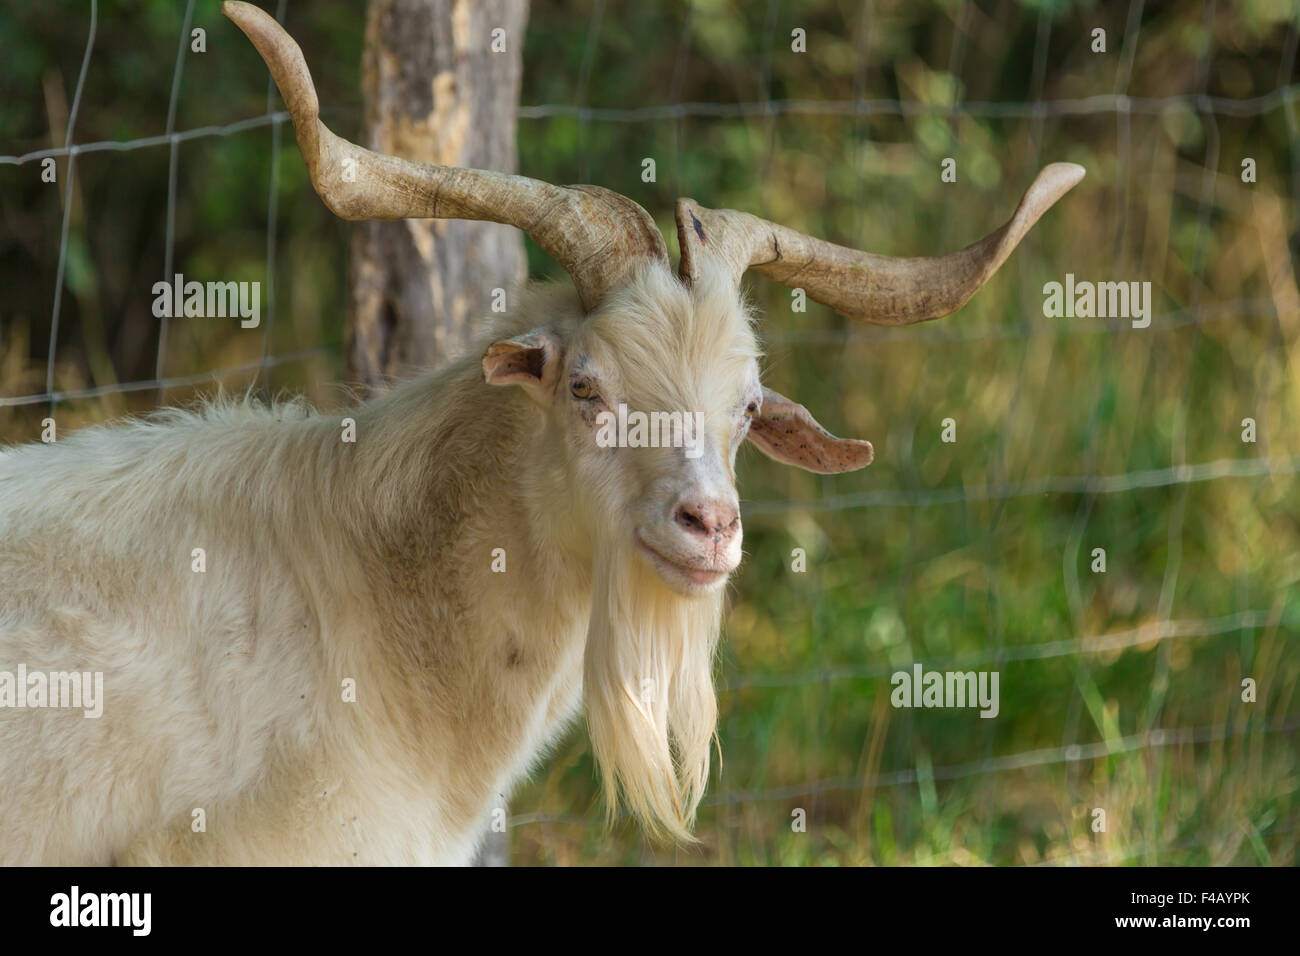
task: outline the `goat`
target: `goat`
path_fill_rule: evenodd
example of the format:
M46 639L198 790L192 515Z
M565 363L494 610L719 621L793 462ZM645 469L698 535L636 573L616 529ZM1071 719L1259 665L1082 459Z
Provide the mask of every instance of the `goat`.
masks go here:
M350 410L356 441L344 441L339 418L289 404L220 401L0 452L0 665L27 673L0 672L0 864L467 863L494 808L584 708L610 811L621 800L652 835L687 841L708 774L717 718L711 670L729 575L740 562L742 531L735 477L736 450L746 439L773 459L819 473L850 472L872 461L871 443L832 436L801 405L761 386L756 322L739 288L750 267L860 321L911 324L955 311L998 268L1034 222L1084 175L1080 166L1053 163L1039 174L1008 223L983 241L944 258L895 259L852 251L743 213L680 200L675 213L682 258L676 275L652 218L632 200L596 186L562 187L503 173L441 167L372 153L336 136L319 121L316 93L300 49L271 17L249 3L225 2L223 12L251 38L284 95L315 190L344 219L480 218L519 226L566 269L573 284L534 288L461 359ZM616 408L684 414L696 423L696 456L678 447L608 447L594 438ZM47 671L103 674L100 719L49 706Z

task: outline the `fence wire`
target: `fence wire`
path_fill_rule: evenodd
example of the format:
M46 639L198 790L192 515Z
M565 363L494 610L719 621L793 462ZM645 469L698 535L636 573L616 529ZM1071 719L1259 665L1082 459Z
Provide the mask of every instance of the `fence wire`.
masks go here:
M1179 746L1200 745L1241 737L1251 733L1260 735L1287 734L1300 730L1300 716L1270 724L1246 724L1232 728L1221 726L1190 728L1158 728L1145 732L1091 743L1030 750L958 764L925 768L907 768L865 776L846 776L753 790L732 790L703 797L702 808L781 801L841 791L863 791L952 780L1054 765L1075 764L1133 752ZM515 827L536 824L563 824L585 826L604 826L606 820L573 815L517 814L509 823ZM615 820L629 818L625 810L613 815Z
M99 2L91 0L87 37L63 146L0 156L0 165L22 165L50 158L67 160L45 391L0 398L0 407L58 403L107 395L201 385L331 352L327 345L272 356L269 330L274 314L278 155L288 112L273 110L276 89L268 77L266 113L224 125L174 130L195 0L186 0L163 134L127 140L74 143L76 120L96 38ZM164 276L171 275L175 245L175 218L180 144L246 133L271 126L266 235L267 327L263 359L185 376L165 376L167 318L162 319L154 378L81 389L56 390L54 378L76 164L81 156L165 147L169 150ZM1202 275L1218 159L1217 117L1253 118L1281 109L1291 136L1292 199L1300 215L1300 129L1295 106L1300 85L1293 82L1298 30L1292 24L1277 87L1256 97L1237 99L1207 94L1214 47L1205 50L1197 70L1198 91L1162 97L1128 96L1144 1L1131 0L1114 94L1042 100L1050 22L1046 9L1040 12L1031 85L1036 97L1024 102L958 101L950 104L862 98L869 5L865 6L853 100L764 99L752 102L684 102L633 108L598 108L585 105L604 6L597 0L590 22L575 103L520 106L518 120L576 119L581 124L674 122L673 156L680 155L684 119L771 120L782 116L1023 119L1034 123L1036 150L1047 120L1112 114L1116 120L1123 189L1131 189L1129 117L1189 109L1206 120L1207 136L1194 271ZM1050 476L978 487L882 489L801 501L761 500L745 502L745 515L883 507L923 507L1054 494L1083 496L1072 538L1077 542L1095 496L1221 480L1295 475L1300 469L1300 455L1187 463L1110 475ZM752 790L731 790L705 797L701 806L715 807L786 800L840 790L870 790L1089 761L1129 752L1220 741L1246 734L1288 734L1300 729L1300 717L1269 723L1255 721L1228 727L1168 728L1086 744L1071 743L932 768L909 767L868 776L840 777ZM935 670L966 670L988 665L1093 655L1156 643L1164 656L1171 642L1279 627L1282 594L1273 608L1244 610L1212 619L1170 620L1169 611L1178 570L1182 528L1180 504L1170 528L1170 555L1157 619L1139 626L1107 634L1019 646L995 646L982 653L921 662ZM914 327L856 328L843 331L793 330L769 336L768 341L795 347L845 346L904 341L917 344L1100 334L1124 327L1118 321L1096 320L1071 326L1043 323L1012 328ZM878 680L889 676L902 665L873 668L823 668L798 673L738 675L721 683L721 692L789 688L842 680ZM1163 315L1146 331L1161 332L1228 319L1279 317L1272 300L1203 301ZM1194 840L1061 855L1043 863L1121 862L1164 850L1197 845ZM603 825L604 818L526 812L511 817L511 828L535 824ZM958 18L949 64L950 74L959 78L966 51L969 1ZM670 87L678 91L689 45L684 33ZM1078 581L1067 576L1073 608L1078 605ZM765 93L771 80L770 48L763 68ZM1116 256L1127 224L1123 215L1117 226ZM1210 28L1216 11L1213 0L1203 7ZM278 0L276 19L284 21L286 0Z

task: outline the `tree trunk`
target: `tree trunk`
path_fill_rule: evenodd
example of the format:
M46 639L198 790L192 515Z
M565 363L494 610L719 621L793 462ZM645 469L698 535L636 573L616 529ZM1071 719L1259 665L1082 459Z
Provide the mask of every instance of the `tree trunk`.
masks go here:
M527 0L370 0L362 72L364 110L362 143L374 151L445 165L515 172L515 135ZM523 237L510 226L470 221L407 220L356 224L351 251L352 308L347 351L348 379L369 394L416 370L439 365L463 350L471 335L471 322L489 312L494 288L507 289L527 277ZM489 832L475 865L505 866L509 855L508 833Z
M363 143L372 150L440 164L514 172L516 164L515 129L519 97L527 0L370 0L362 72L364 107ZM428 220L359 223L354 230L352 252L352 316L347 353L349 379L368 393L419 369L438 365L458 353L470 337L470 322L489 311L494 288L508 288L527 276L522 236L514 228L493 223ZM505 52L494 52L494 30L502 29Z

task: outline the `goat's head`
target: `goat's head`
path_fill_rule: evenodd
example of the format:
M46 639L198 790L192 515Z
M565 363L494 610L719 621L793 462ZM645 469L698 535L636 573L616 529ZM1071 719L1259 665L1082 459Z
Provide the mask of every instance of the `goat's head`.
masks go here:
M649 824L683 837L704 785L716 712L709 672L725 580L740 560L741 532L734 468L737 447L746 439L775 460L826 475L859 469L873 460L870 442L833 437L800 405L760 385L758 344L739 283L750 267L856 320L885 325L910 324L946 315L961 307L1002 264L1036 220L1084 176L1082 167L1061 162L1042 169L1008 222L983 240L944 257L900 259L854 251L734 210L711 210L683 198L675 209L681 268L674 275L663 238L647 211L625 196L594 186L560 186L504 173L446 167L373 153L336 136L319 121L316 93L300 49L272 18L254 6L229 0L222 9L254 42L284 95L314 187L331 210L346 219L457 218L504 222L524 230L570 274L588 318L575 329L541 328L491 345L482 359L486 383L521 387L569 441L571 478L595 508L596 556L607 573L598 578L586 658L586 692L593 739L611 790L620 785L630 805Z
M736 452L764 402L757 361L759 350L750 315L728 282L701 282L688 289L663 269L648 267L609 295L574 330L541 329L492 345L484 359L485 377L490 384L522 385L532 399L549 410L549 442L566 441L564 463L569 483L581 497L593 540L608 534L624 535L639 556L676 593L693 597L719 590L740 561L741 527L734 471Z

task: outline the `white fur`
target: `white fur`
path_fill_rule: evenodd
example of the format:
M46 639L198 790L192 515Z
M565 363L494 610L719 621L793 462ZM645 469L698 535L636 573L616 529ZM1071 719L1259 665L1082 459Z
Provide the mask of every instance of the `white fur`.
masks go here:
M0 710L0 864L218 863L289 864L467 863L497 806L579 711L589 630L595 655L587 663L593 738L607 776L652 828L684 837L706 779L715 710L710 672L723 597L686 598L672 593L630 555L629 508L671 463L659 449L637 460L649 471L637 481L589 448L560 411L538 407L517 388L491 388L482 381L479 346L462 360L345 413L319 415L298 404L218 403L0 451L0 669L103 671L103 718L87 720L79 710ZM496 336L515 334L543 323L606 354L619 324L647 331L633 351L641 389L658 377L689 392L692 367L718 360L717 342L739 356L714 375L696 374L700 389L738 388L757 351L736 295L706 282L692 294L667 275L649 274L612 300L596 321L584 317L570 289L536 292ZM662 682L650 704L625 700L647 672ZM357 443L340 441L344 416L356 418ZM492 573L493 548L506 548L507 573ZM191 571L193 548L206 551L206 573ZM356 681L356 703L343 701L344 679ZM206 833L192 828L196 808L206 815ZM697 390L682 401L722 402ZM716 325L714 345L698 324ZM686 349L662 348L668 334Z

